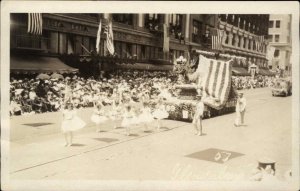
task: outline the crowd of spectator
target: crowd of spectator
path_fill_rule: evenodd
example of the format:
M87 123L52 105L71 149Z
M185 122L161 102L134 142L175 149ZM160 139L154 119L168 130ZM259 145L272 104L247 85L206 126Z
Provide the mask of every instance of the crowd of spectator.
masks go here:
M10 88L10 107L11 105L10 111L11 115L17 115L59 111L67 100L77 108L91 107L101 99L103 105L110 105L114 99L124 102L130 98L134 101L138 102L144 99L155 99L160 94L164 94L164 96L170 96L174 95L175 85L174 75L170 72L166 72L156 71L152 72L144 71L118 70L109 74L109 77L95 80L94 78L86 78L75 75L75 76L66 77L63 79L48 79L44 80L36 78L32 79L24 78L19 80L14 78L11 79Z
M237 90L250 89L266 87L271 87L273 83L275 77L267 76L262 76L260 75L253 78L249 76L232 76L232 79L233 85Z
M100 99L103 105L110 105L115 100L123 102L130 99L136 102L140 102L146 99L155 99L158 95L162 95L166 98L176 96L177 75L171 72L165 71L144 71L122 70L117 70L110 73L106 78L94 79L93 77L87 78L75 75L69 75L62 79L49 79L29 78L23 77L20 79L12 77L10 84L10 115L21 115L38 113L51 112L60 110L67 101L73 104L76 108L93 107ZM246 89L270 86L273 80L271 77L261 76L254 78L242 76L240 77L232 76L233 82L235 88L240 89Z

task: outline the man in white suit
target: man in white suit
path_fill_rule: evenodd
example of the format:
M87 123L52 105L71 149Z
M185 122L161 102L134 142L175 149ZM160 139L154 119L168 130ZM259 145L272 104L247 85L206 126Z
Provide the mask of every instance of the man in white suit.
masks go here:
M236 127L241 125L244 124L244 117L246 109L246 100L243 95L243 93L240 93L239 92L237 101L236 106L236 112L237 114L236 119L234 124Z

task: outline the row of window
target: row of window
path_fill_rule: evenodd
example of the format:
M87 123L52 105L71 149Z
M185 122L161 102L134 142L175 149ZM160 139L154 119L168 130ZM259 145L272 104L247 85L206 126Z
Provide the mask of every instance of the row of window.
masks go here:
M271 42L279 42L280 40L280 35L268 35L268 40ZM273 37L274 37L274 38L273 39Z
M269 22L269 28L274 28L274 24L275 22L275 27L278 28L280 28L280 20L275 20L277 21L271 20Z
M280 35L276 34L277 35L268 35L268 40L271 42L280 42ZM290 36L288 36L286 37L287 43L290 43Z

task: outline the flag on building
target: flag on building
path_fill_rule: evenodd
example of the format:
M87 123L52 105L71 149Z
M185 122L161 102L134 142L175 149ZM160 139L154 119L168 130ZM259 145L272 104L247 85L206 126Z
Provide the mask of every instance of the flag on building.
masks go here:
M226 31L218 29L214 29L211 31L212 35L211 33L212 45L212 49L219 50L223 49L222 48L222 43L224 35L224 32Z
M200 54L199 59L198 67L196 73L203 74L199 85L203 88L203 102L208 105L216 109L220 109L226 104L231 88L231 82L232 64L232 60L226 61L228 62L213 59L209 59L201 55Z
M113 40L113 36L112 23L113 22L109 21L105 28L104 34L105 32L106 36L106 47L108 51L111 55L114 55L115 50L114 47Z
M163 26L164 34L163 49L163 51L164 53L169 52L169 40L170 40L168 27L167 26L165 23Z
M264 36L262 35L260 36L258 36L259 42L259 49L257 50L262 51L263 50L264 40Z
M98 29L97 33L96 46L96 50L99 55L100 52L100 46L101 32L101 26L102 28L101 20L100 20Z
M267 59L269 63L270 66L273 58L274 58L275 48L275 47L269 45L267 48Z
M42 35L43 22L42 18L42 14L40 13L28 13L28 28L27 32L35 35Z

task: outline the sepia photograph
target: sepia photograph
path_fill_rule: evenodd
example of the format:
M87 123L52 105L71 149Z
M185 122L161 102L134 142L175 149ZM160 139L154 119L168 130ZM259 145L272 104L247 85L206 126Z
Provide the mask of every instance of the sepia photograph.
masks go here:
M1 180L3 190L185 190L224 190L227 186L234 190L299 190L299 4L292 2L285 3L286 7L281 9L283 3L241 2L190 2L184 7L184 2L168 7L172 2L68 2L29 2L3 2L1 18ZM211 7L212 11L207 11L204 6ZM272 11L265 7L274 6ZM65 5L56 9L57 4Z

